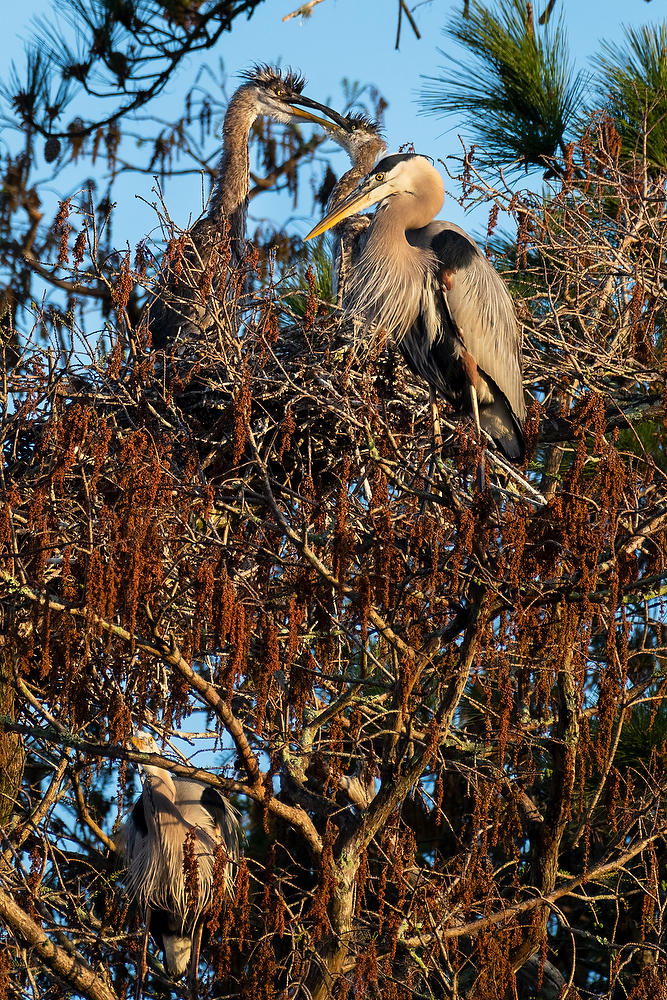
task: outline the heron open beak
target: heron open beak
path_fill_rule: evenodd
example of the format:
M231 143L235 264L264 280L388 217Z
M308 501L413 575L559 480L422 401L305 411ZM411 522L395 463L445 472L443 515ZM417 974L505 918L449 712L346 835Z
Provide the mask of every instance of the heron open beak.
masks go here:
M338 131L347 132L352 131L346 118L328 107L304 96L300 95L296 97L290 98L288 102L293 115L318 125L330 133ZM326 117L322 117L313 113L308 108L316 110Z
M373 178L362 183L361 188L351 194L340 204L331 210L306 236L304 240L309 240L322 234L344 219L378 203L391 193L386 182L373 187Z

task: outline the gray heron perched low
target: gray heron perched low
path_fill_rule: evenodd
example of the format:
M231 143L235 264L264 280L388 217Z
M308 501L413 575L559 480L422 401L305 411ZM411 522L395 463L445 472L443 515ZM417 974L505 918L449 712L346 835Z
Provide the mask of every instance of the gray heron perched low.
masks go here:
M206 783L172 775L166 768L148 763L140 765L142 776L142 792L122 830L119 839L125 854L128 891L146 910L146 936L149 930L163 951L166 970L175 978L181 977L190 963L190 978L196 979L203 919L214 895L214 877L220 873L220 857L224 863L224 877L227 891L231 890L232 865L239 857L240 824L237 812L219 791ZM155 740L147 735L134 735L130 741L134 748L145 753L161 753ZM196 894L188 891L186 868L196 862Z
M397 345L411 370L452 405L457 414L472 414L478 431L483 429L509 461L522 462L524 454L523 424L526 412L523 394L521 336L511 297L503 281L471 237L455 224L434 219L444 203L444 186L441 176L425 156L410 153L385 156L346 199L330 210L305 239L318 236L351 215L377 205L360 257L351 267L345 309L350 316L364 316L367 326L385 330Z
M227 268L237 268L244 260L246 220L250 184L249 139L251 129L257 119L264 116L283 124L297 121L313 123L328 130L333 126L321 114L327 114L330 109L302 95L305 79L291 70L282 71L266 65L259 65L243 74L244 80L231 97L225 115L223 127L223 147L216 180L206 212L188 231L188 246L174 262L169 261L158 279L155 294L148 307L148 322L154 348L161 349L183 338L196 338L210 323L202 289L211 287L211 273L217 265ZM230 314L230 326L236 326L235 317ZM320 111L320 116L307 108Z

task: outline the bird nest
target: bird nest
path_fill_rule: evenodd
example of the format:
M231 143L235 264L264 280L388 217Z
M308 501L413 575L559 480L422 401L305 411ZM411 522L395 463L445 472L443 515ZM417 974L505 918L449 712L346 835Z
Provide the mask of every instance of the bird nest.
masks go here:
M263 494L268 482L275 490L299 493L305 481L334 488L346 463L357 463L360 475L376 462L397 491L442 503L443 490L451 500L453 487L464 504L472 501L470 487L482 450L471 421L456 424L449 420L447 404L440 403L440 418L449 433L443 448L434 448L433 416L426 387L415 380L387 338L343 317L338 309L316 297L315 289L284 295L271 286L260 294L239 295L230 301L223 293L202 303L194 323L191 291L183 297L184 315L176 337L163 351L139 351L127 372L162 423L176 437L196 444L202 470L210 482L229 491L243 490L247 496ZM524 477L512 474L528 498L538 495ZM511 474L511 468L497 455L492 462Z

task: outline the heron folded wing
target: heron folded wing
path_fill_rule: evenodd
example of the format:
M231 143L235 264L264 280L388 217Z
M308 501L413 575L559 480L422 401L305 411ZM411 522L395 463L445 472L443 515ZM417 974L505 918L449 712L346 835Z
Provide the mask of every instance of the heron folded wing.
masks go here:
M474 359L478 367L503 394L519 427L524 420L526 413L523 391L521 355L521 332L517 322L512 300L502 279L469 236L450 223L435 223L439 230L433 241L434 248L439 258L448 262L446 279L443 283L443 298L468 352Z
M221 839L230 858L235 859L239 856L239 823L237 810L212 786L204 786L201 797L201 804L211 816L219 831Z

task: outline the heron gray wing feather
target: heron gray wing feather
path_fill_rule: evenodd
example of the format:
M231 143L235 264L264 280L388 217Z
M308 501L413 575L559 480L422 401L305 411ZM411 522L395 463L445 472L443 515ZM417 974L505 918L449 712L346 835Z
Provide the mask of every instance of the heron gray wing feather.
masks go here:
M201 796L201 804L210 814L219 831L221 838L230 857L236 859L239 855L239 836L240 828L237 810L215 789L211 786L205 786Z
M185 236L183 247L174 261L165 260L152 297L146 311L154 349L161 349L179 342L199 339L213 320L210 295L204 293L207 286L217 290L228 266L230 254L239 241L228 240L226 223L214 221L205 216L197 220Z
M460 333L465 347L475 360L480 371L491 379L504 395L518 421L522 424L526 413L523 391L521 364L521 332L517 322L511 297L502 279L471 238L452 223L437 222L426 228L433 231L433 247L443 268L449 272L449 279L443 292L450 314Z
M233 857L238 857L238 814L228 801L214 788L201 782L184 779L180 779L175 782L176 800L175 804L185 822L198 829L200 836L209 837L213 845L222 839L229 854Z

